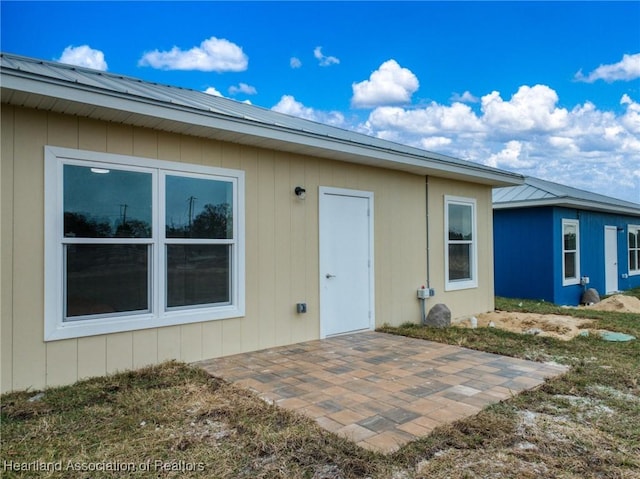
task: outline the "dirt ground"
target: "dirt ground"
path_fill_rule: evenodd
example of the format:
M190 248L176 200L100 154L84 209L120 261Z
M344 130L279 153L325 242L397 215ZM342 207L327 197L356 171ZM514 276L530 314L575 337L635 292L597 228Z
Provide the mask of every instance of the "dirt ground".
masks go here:
M532 313L496 311L477 315L477 327L489 327L492 322L494 327L519 333L553 337L563 340L569 340L586 331L594 332L597 327L597 321L593 320L560 315L547 315ZM590 309L621 312L640 313L640 299L634 297L621 295L613 295L593 305L582 307ZM471 327L471 318L457 323L458 326Z

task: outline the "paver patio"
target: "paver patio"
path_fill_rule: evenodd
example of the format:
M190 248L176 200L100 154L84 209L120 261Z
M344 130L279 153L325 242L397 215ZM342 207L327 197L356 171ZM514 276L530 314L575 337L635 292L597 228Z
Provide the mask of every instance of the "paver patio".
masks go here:
M486 406L543 383L545 379L566 372L568 368L560 365L534 362L427 341L375 332L363 332L204 361L196 363L210 374L254 391L263 399L313 418L320 426L354 441L362 447L388 453L417 438L427 435L437 426L475 414Z

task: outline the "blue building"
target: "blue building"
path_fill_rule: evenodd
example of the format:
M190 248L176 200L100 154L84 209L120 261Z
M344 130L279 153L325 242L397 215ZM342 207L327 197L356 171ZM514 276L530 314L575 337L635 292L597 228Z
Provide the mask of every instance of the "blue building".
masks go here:
M495 294L504 297L538 299L564 305L577 305L585 288L594 288L602 295L640 287L640 205L527 176L523 185L493 189Z

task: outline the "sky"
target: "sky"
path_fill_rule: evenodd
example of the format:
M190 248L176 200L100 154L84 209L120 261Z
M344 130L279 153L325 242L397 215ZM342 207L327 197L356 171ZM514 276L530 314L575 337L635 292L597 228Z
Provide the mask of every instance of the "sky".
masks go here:
M0 48L5 52L84 66L150 81L193 89L494 167L640 203L640 1L612 2L481 2L382 2L292 2L263 1L259 2L151 2L62 2L0 1Z

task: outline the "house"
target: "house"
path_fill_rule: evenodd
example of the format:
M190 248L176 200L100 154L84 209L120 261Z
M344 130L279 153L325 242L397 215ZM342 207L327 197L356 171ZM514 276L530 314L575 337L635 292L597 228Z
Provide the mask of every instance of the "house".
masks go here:
M504 297L539 299L563 305L578 305L585 288L594 288L602 295L640 287L640 205L527 176L523 185L497 188L493 192L494 226L495 285L496 294Z
M521 184L522 176L198 92L83 68L9 54L1 54L1 272L1 391L69 384L81 379L175 359L188 362L300 342L390 324L421 321L421 304L416 291L424 285L436 293L426 304L446 303L456 318L494 309L491 188Z

